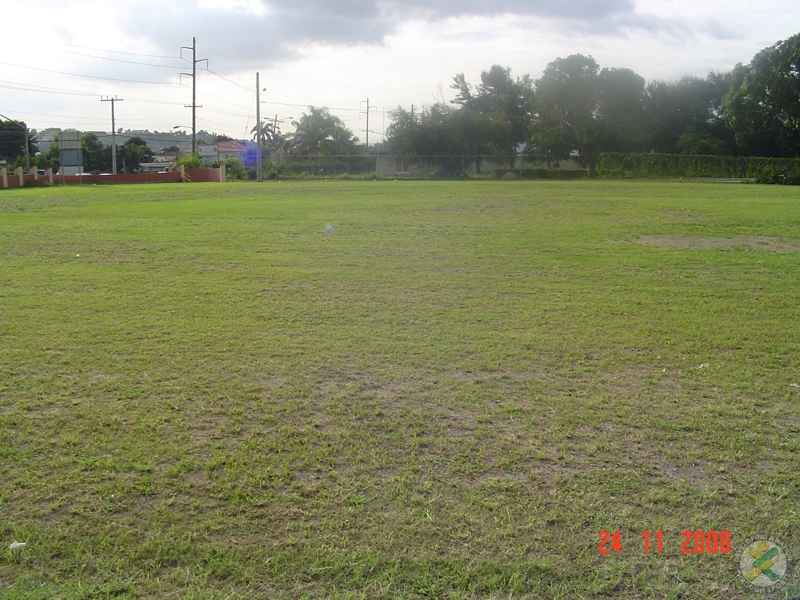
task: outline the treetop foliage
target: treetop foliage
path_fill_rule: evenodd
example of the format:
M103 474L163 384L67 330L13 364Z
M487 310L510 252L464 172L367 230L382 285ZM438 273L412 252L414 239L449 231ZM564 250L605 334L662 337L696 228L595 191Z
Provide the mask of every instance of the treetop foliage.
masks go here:
M734 131L737 144L744 147L750 145L762 149L765 138L778 140L786 156L797 156L800 151L800 33L758 52L749 65L738 65L733 69L730 86L723 99L723 113L726 124Z
M675 81L648 82L628 68L602 68L592 57L577 54L551 61L537 81L527 76L512 78L511 69L496 65L480 74L480 83L473 86L462 72L454 76L451 86L456 96L448 105L441 102L412 110L399 108L392 112L392 123L387 131L387 147L391 152L424 155L491 155L510 164L521 153L552 161L576 154L593 175L600 152L650 152L723 155L800 156L800 33L759 52L748 65L738 65L730 72L711 72L704 78L686 75Z
M358 138L354 136L351 130L335 115L331 115L328 108L309 106L309 112L304 114L298 121L291 121L296 130L287 136L290 148L292 153L304 155L317 154L327 155L344 154L356 154Z

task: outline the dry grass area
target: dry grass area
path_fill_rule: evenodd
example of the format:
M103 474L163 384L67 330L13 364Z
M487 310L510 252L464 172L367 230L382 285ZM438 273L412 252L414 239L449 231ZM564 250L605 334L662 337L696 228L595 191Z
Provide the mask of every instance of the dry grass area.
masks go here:
M645 235L636 240L639 244L650 247L680 249L725 249L742 248L756 250L766 250L774 252L800 252L800 240L785 240L771 236L757 236L711 237L672 235Z

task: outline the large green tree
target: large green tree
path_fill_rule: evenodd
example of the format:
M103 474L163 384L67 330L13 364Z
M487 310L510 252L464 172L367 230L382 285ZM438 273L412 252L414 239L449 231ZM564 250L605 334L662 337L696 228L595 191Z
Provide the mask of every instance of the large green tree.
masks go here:
M122 146L122 160L124 167L124 171L129 173L141 171L141 162L149 162L154 154L144 139L137 136L128 139Z
M0 159L12 164L26 155L25 144L26 146L26 134L27 128L25 122L14 120L2 120L0 123ZM32 158L37 151L36 141L33 136L28 135L27 140L30 155Z
M391 113L392 123L387 129L387 146L390 152L398 154L410 154L420 156L442 156L436 160L445 170L455 172L463 169L463 159L475 160L476 168L480 173L481 155L498 153L507 147L503 145L507 140L507 125L499 115L492 113L486 113L462 107L457 109L441 102L418 110L408 111L400 107Z
M387 129L387 139L392 152L398 154L414 154L424 156L431 156L439 154L462 154L467 148L462 134L456 129L454 117L457 110L440 102L422 109L407 111L400 106L391 113L392 123Z
M521 78L512 78L510 69L495 64L487 71L483 71L480 76L481 83L475 88L468 82L463 74L456 74L450 87L458 93L452 103L461 107L458 117L464 123L463 130L469 150L473 152L506 154L512 163L518 149L529 141L530 111L530 103L533 96L533 83L528 74Z
M81 139L81 143L83 152L83 167L86 172L107 172L111 170L112 161L111 158L111 147L103 145L95 133L88 132L84 134Z
M531 141L551 155L557 157L566 157L575 150L592 177L596 176L596 165L600 153L606 151L635 151L643 149L649 140L651 127L645 110L646 100L644 79L629 69L601 69L593 58L578 54L555 60L547 66L542 77L535 83L535 94L532 103Z
M757 153L770 156L800 156L800 33L765 49L756 54L749 65L738 64L733 70L730 90L723 99L723 118L735 133L737 144Z
M60 153L58 145L58 136L53 136L50 145L46 151L41 153L35 157L34 162L37 168L42 169L52 168L54 173L57 172L60 166Z
M709 154L730 154L734 150L733 135L722 118L722 99L729 88L731 73L712 72L705 78L686 75L675 81L653 81L647 85L648 103L648 110L654 121L655 127L651 146L652 150L668 153Z
M309 106L309 112L304 114L298 121L291 121L296 130L288 136L293 154L308 155L322 154L320 155L354 154L358 152L357 145L358 140L339 118L330 114L328 108Z

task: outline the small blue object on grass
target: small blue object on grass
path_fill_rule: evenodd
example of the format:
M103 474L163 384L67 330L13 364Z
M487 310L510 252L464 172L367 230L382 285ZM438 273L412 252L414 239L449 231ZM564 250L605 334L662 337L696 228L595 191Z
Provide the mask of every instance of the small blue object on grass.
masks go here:
M331 233L333 233L335 229L333 225L328 225L326 228L326 232L330 234Z

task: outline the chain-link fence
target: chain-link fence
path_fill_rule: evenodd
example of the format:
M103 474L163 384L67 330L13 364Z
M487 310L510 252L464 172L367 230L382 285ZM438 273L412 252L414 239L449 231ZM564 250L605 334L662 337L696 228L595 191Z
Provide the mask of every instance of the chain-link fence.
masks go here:
M512 157L489 155L419 155L407 154L399 155L381 154L359 155L310 155L274 154L265 159L263 172L265 178L274 177L358 175L374 174L385 177L416 177L425 178L441 176L497 176L498 172L517 172L521 176L530 169L573 170L580 166L574 161L563 161L559 163L544 163L532 161L522 156Z

